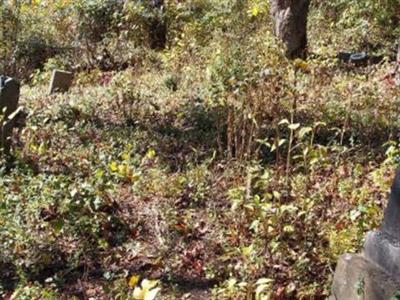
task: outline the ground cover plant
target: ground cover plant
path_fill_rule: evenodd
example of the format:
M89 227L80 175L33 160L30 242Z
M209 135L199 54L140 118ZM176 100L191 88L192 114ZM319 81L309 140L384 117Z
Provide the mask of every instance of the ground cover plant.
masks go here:
M1 5L1 13L10 24L0 46L3 72L13 72L24 81L20 100L26 114L23 124L13 132L13 165L3 163L0 172L0 298L11 299L325 299L329 294L334 269L339 255L361 249L366 231L379 227L388 192L400 155L399 90L387 75L393 68L398 19L399 1L313 1L309 19L309 55L307 60L288 60L280 42L272 35L268 1L165 1L165 10L155 12L141 1L17 1L21 6ZM66 68L75 70L74 86L68 93L48 95L48 82L52 68ZM357 68L337 60L336 53L343 51L364 51L385 57L381 63ZM168 26L167 44L165 50L149 49L149 29L155 20Z

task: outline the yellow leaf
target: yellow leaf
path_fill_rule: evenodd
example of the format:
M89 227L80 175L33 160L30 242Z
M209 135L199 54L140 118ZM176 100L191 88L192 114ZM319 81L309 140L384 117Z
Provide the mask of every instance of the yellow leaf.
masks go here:
M298 58L294 61L294 65L295 67L300 69L304 71L308 71L308 66L307 62L306 62L303 60Z
M130 159L130 153L123 153L122 156L123 160L125 160L125 161Z
M136 287L139 282L140 278L140 276L138 275L135 275L131 276L131 277L128 284L129 286L129 287L133 288Z
M260 11L261 10L257 7L253 7L251 11L252 15L256 17L257 16L259 15Z
M243 247L242 250L243 255L247 257L251 255L253 251L253 246L251 245L248 247Z
M41 143L38 149L38 154L40 155L44 155L46 151L46 148L44 144L42 143Z
M152 159L155 158L156 154L156 151L154 149L150 149L150 151L149 149L146 155L148 159Z
M109 166L109 167L112 172L116 172L118 169L118 164L116 162L112 162Z

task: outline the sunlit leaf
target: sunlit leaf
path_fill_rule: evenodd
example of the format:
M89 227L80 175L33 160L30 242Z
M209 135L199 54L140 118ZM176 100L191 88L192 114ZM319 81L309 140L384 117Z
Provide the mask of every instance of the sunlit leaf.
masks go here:
M293 233L295 230L293 226L291 225L286 225L285 227L284 225L283 231L286 233Z
M154 288L145 292L144 300L152 300L156 299L157 295L161 289L162 288Z
M298 123L294 123L296 124L292 124L288 125L288 128L291 130L297 130L300 126L300 124Z
M278 200L281 198L281 194L277 191L273 191L273 197Z
M281 120L278 124L281 125L286 124L290 124L289 120L285 119Z
M301 139L307 134L311 132L312 132L312 128L310 127L304 127L300 129L298 133L299 138Z

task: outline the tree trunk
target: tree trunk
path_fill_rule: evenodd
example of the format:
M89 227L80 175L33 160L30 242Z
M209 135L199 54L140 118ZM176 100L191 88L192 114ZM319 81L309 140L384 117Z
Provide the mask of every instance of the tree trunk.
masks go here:
M396 86L400 87L400 43L398 46L396 62L395 73L395 84Z
M164 17L162 15L164 7L164 0L150 0L150 5L153 10L154 16L150 19L149 26L149 40L151 49L164 49L166 45L167 28Z
M272 17L274 22L274 32L277 37L282 40L286 48L286 56L291 59L300 57L303 58L306 56L307 42L307 19L309 10L310 0L270 0Z

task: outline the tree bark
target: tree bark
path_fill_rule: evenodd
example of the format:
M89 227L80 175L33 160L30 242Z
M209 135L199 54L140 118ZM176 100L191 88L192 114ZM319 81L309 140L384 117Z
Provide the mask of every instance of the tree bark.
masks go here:
M306 56L307 42L307 20L310 4L310 0L270 0L272 17L274 22L274 33L284 44L286 48L286 56L291 59L296 58L303 58Z
M151 49L164 49L166 45L167 38L167 26L163 17L162 14L164 7L164 0L150 0L150 6L154 11L154 16L150 19L149 30L149 40Z

